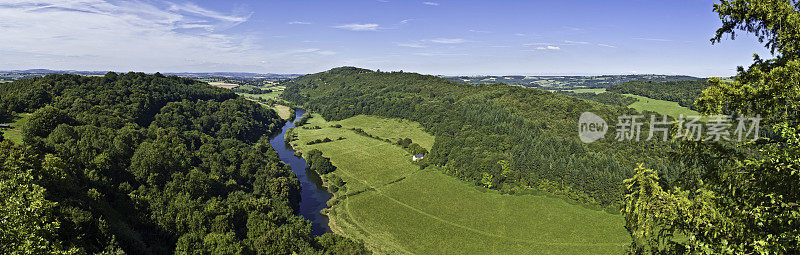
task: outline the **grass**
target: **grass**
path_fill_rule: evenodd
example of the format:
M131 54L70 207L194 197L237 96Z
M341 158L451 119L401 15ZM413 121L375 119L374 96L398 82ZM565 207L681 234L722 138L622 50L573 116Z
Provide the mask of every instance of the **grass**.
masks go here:
M623 94L626 96L632 97L638 99L638 101L628 106L640 112L647 110L656 112L662 114L666 114L675 118L678 118L682 113L685 117L688 116L700 116L700 113L697 112L685 107L681 106L676 102L661 100L653 99L636 95L630 94Z
M272 107L282 119L288 119L292 117L291 114L290 107L278 104L274 104L276 105L273 107Z
M4 139L7 139L13 142L18 144L22 144L22 140L23 136L21 132L22 128L27 121L31 113L20 113L15 117L13 122L6 123L11 125L12 129L2 129Z
M299 140L292 143L295 149L302 152L317 148L339 168L332 173L345 181L346 190L337 192L334 204L328 213L335 231L362 241L379 254L453 254L616 254L623 253L629 239L621 216L588 209L579 205L572 205L560 199L528 195L521 196L505 195L478 187L442 173L442 169L433 166L422 170L410 160L412 156L399 146L357 134L348 128L360 128L372 135L382 138L409 138L430 150L434 137L422 131L419 125L413 122L365 116L360 116L337 122L327 122L317 115L306 125L322 127L320 129L296 129ZM309 145L305 142L326 137L333 138L344 137L344 140ZM342 128L329 127L338 123Z

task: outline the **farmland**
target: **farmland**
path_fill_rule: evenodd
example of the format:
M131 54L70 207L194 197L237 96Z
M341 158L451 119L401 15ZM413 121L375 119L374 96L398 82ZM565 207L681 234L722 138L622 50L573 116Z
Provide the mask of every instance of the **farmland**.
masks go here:
M440 168L433 166L422 169L410 160L411 155L401 147L382 139L410 138L430 151L434 137L424 132L417 123L362 115L336 122L327 122L317 114L304 126L312 129L295 128L298 140L291 143L296 150L305 153L313 149L321 150L338 169L323 178L330 179L334 175L344 180L346 188L337 190L334 200L328 202L333 207L328 211L334 231L360 240L377 253L449 254L455 251L468 254L488 254L495 253L520 254L543 253L555 254L622 253L629 241L622 217L568 203L561 199L543 196L521 195L503 195L496 191L485 189L444 174ZM330 142L307 145L308 141L327 138L344 138ZM377 139L353 132L358 127Z

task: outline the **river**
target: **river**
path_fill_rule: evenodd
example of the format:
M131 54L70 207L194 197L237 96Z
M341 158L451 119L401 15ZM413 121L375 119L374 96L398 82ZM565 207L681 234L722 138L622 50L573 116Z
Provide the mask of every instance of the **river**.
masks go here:
M312 222L312 234L316 236L331 232L328 225L329 219L319 212L327 207L327 202L332 196L322 185L322 181L316 172L307 170L306 161L302 158L295 156L295 151L285 144L285 135L287 130L294 127L294 122L307 113L302 109L298 108L294 119L285 123L280 134L272 139L270 143L278 153L280 160L291 166L291 169L301 182L301 199L299 207L300 215L304 217Z

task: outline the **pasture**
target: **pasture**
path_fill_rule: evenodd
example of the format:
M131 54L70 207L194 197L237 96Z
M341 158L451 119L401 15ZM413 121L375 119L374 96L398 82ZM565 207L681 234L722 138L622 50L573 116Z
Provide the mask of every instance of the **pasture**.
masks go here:
M640 112L647 110L656 112L662 114L666 114L675 118L677 118L682 114L685 116L700 116L700 113L697 112L686 107L681 106L676 102L661 100L653 99L636 95L630 94L623 94L626 96L632 97L638 99L638 101L628 106Z
M630 240L625 229L622 216L593 210L577 205L572 205L560 199L533 195L504 195L492 190L485 189L444 174L443 169L433 166L423 169L411 162L411 155L400 146L377 139L357 134L350 128L359 128L382 139L409 138L430 150L435 137L425 133L416 122L365 116L359 116L336 122L328 122L315 114L306 127L317 126L321 129L295 128L299 140L291 143L301 153L317 148L339 168L323 177L328 180L333 174L344 179L346 189L340 189L329 203L332 207L328 212L333 230L362 241L378 254L621 254ZM323 143L305 145L310 141L327 138L335 139L342 137L346 139ZM341 128L331 127L340 123Z

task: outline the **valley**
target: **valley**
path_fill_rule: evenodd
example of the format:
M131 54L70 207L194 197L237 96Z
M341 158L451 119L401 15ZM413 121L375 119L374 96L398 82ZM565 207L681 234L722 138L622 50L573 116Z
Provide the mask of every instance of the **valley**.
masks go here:
M629 240L624 229L621 216L590 209L552 197L528 195L510 195L474 186L442 173L443 169L430 165L423 169L411 161L411 155L400 146L383 140L409 138L430 150L434 137L424 132L418 123L361 115L340 121L329 122L316 114L305 125L294 129L298 140L290 142L295 149L304 153L318 148L338 169L324 176L325 179L340 178L344 181L343 187L339 187L327 213L331 219L331 225L335 232L361 240L378 253L449 254L454 248L466 253L539 253L574 254L621 253ZM336 141L307 145L311 140L330 138ZM375 138L355 133L352 129L361 129Z

